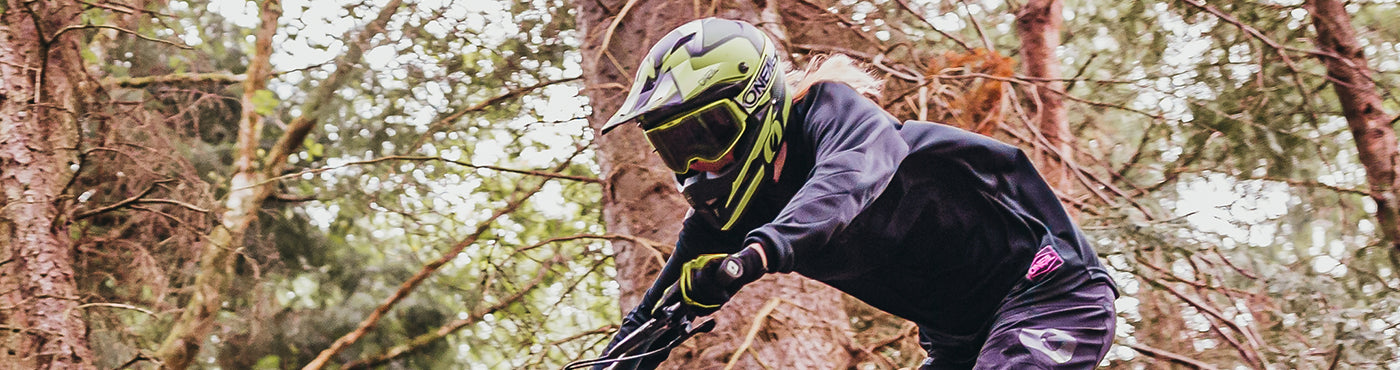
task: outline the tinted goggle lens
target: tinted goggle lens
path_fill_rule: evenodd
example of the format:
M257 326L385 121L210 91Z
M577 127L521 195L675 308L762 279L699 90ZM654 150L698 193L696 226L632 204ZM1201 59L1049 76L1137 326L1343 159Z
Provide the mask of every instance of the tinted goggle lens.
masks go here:
M733 148L743 130L741 110L732 100L724 99L683 114L654 128L645 131L646 137L666 165L677 173L689 172L692 163L697 161L712 162L720 160Z

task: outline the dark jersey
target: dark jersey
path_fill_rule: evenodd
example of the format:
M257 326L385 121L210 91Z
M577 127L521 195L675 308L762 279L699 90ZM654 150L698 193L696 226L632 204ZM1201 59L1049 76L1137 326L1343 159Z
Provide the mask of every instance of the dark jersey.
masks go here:
M923 330L935 330L953 336L975 336L987 330L993 313L1009 298L1059 294L1092 280L1110 280L1107 273L1056 197L1021 150L993 139L944 125L925 122L901 122L845 84L817 83L794 106L786 135L787 154L780 181L756 194L740 224L726 232L694 216L685 221L675 252L639 306L625 318L621 337L644 321L664 289L678 278L681 264L703 253L731 253L754 241L764 245L771 272L795 272L823 282L887 312L918 323Z

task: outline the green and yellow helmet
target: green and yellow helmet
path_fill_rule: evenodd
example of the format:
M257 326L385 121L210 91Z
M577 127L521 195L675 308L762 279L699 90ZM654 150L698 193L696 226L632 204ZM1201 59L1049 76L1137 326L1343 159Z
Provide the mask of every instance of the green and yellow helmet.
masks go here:
M757 190L772 181L773 165L782 142L791 101L785 90L785 81L775 44L760 30L746 22L713 18L707 18L686 23L664 36L650 51L642 62L630 91L621 108L602 128L603 135L624 123L635 122L644 130L647 139L666 165L676 173L684 195L696 212L725 230L732 228L741 217Z

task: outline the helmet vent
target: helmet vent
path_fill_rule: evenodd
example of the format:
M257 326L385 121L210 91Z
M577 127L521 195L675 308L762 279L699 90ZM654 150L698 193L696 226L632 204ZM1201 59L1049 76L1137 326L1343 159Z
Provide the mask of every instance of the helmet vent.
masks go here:
M691 33L683 36L676 41L671 48L670 53L672 53L681 48L695 37L697 33Z

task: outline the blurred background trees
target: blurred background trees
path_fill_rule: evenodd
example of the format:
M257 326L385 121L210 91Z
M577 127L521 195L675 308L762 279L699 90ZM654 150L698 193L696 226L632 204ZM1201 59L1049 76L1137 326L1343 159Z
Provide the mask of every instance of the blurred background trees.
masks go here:
M798 68L819 54L842 52L865 62L889 81L879 102L898 117L949 123L1016 144L1034 155L1119 281L1119 337L1105 364L1118 368L1394 368L1400 361L1400 279L1397 275L1396 87L1400 81L1400 6L1393 0L1155 1L837 0L637 1L626 0L304 1L103 0L68 2L5 1L0 7L0 185L5 194L0 220L0 363L20 368L551 368L598 353L668 251L683 205L637 139L618 135L595 139L591 127L615 110L646 47L676 24L711 15L751 20L776 36ZM910 326L798 276L778 276L746 293L719 316L725 328L678 351L672 366L748 368L834 362L832 367L901 368L923 359ZM797 351L791 339L818 344Z

